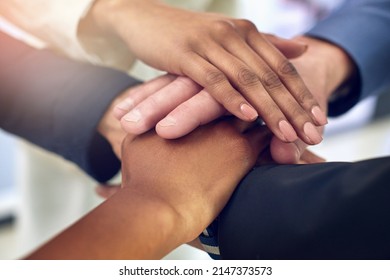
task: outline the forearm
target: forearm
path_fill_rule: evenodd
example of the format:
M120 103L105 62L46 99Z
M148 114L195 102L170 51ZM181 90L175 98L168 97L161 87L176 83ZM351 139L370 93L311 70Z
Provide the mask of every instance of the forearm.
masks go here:
M47 46L78 60L93 60L93 57L84 52L77 39L77 30L80 19L89 7L93 0L59 0L55 1L47 0L36 0L30 1L14 0L0 2L0 15L16 26L39 39Z
M140 23L142 19L142 14L146 12L150 12L148 9L160 1L156 0L118 0L114 1L104 0L95 0L82 22L82 28L84 33L89 33L88 36L92 36L104 38L104 40L113 40L119 44L122 39L121 32L127 32L131 38L133 33L139 28L141 33L146 28L145 26L141 27ZM125 24L120 24L122 16ZM127 30L121 30L122 26Z
M160 259L172 250L186 241L181 231L181 224L176 213L162 201L125 188L110 198L86 216L29 256L28 259Z
M154 12L156 7L160 8L166 6L160 0L118 0L114 1L106 0L96 0L80 23L79 28L79 36L80 40L87 51L97 52L99 56L107 56L109 52L114 46L118 54L113 57L117 66L123 67L131 64L134 54L138 59L142 58L138 55L142 53L142 47L148 47L156 43L156 38L150 38L150 42L145 36L152 29L153 31L156 27L150 24L160 17L161 10ZM91 45L92 42L99 45L97 48ZM148 40L146 44L144 40ZM138 43L142 40L142 44ZM168 9L175 9L171 7ZM126 54L126 56L119 54Z
M107 0L95 0L93 4L85 17L88 17L95 26L96 30L107 33L113 33L113 31L119 31L118 16L122 16L127 15L132 19L129 23L133 23L134 27L138 25L138 20L142 17L142 13L146 12L150 13L149 9L157 4L162 4L160 0L117 0L113 1Z
M227 201L239 181L254 164L257 156L268 147L269 131L263 128L249 130L244 133L245 124L233 124L225 120L199 128L196 132L175 141L167 141L157 136L155 132L151 131L135 138L129 135L122 143L123 162L122 169L122 189L78 222L30 256L31 259L61 258L67 259L154 259L162 257L180 244L193 240L216 217ZM220 163L233 163L225 166Z

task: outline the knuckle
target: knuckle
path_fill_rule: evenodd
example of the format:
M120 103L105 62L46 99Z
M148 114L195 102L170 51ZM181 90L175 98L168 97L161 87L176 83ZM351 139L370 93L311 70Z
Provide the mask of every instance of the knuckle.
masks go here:
M248 31L252 31L257 30L257 28L255 24L249 20L245 19L240 19L235 21L236 26L244 30Z
M225 92L225 93L221 99L220 101L223 106L228 109L233 110L234 107L235 109L235 105L242 103L241 95L233 91L231 92Z
M191 115L193 108L188 102L184 102L174 109L175 116L180 116L181 119Z
M136 100L141 96L142 96L144 92L148 92L150 87L148 84L143 84L145 85L139 85L132 88L126 92L126 98L134 100Z
M256 85L259 81L259 80L256 74L248 69L247 68L243 68L238 71L238 83L244 86L251 86Z
M118 104L120 104L122 109L126 108L128 111L132 109L136 106L136 103L133 97L132 96L128 96L130 97L127 97Z
M226 75L221 72L217 70L210 70L206 72L205 78L205 82L207 86L215 86L216 84L220 84L226 81Z
M148 102L144 104L140 104L145 108L146 107L150 107L155 108L155 106L158 106L161 101L161 99L159 95L155 94L151 96L146 100Z
M198 50L202 49L204 40L205 41L208 41L210 37L204 34L200 34L199 32L192 32L194 33L190 34L187 40L188 41L183 42L182 45L182 49L186 50L186 53L187 57L182 57L183 59L188 58L188 55L192 55L193 54L193 50Z
M302 89L297 90L296 94L296 98L300 104L305 105L303 104L308 104L312 102L312 99L310 94L309 91L304 88L300 88Z
M262 81L265 87L269 89L271 89L278 88L282 86L282 83L278 76L273 72L271 71L266 71L268 72L264 73L262 77Z
M229 35L233 30L234 32L234 26L230 21L224 20L219 20L214 23L213 28L216 33L221 36L225 36Z
M176 83L180 86L181 86L186 89L191 89L198 86L197 85L194 81L186 77L181 77L183 76L176 78L175 83Z
M284 76L297 76L298 74L298 73L295 67L291 62L287 60L283 60L283 61L280 65L278 69L280 74Z

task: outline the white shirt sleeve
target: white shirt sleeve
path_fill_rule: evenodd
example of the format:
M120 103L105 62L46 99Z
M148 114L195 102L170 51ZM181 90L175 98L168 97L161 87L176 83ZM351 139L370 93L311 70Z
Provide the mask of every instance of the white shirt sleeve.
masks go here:
M126 71L130 69L135 59L124 44L118 41L110 41L90 33L84 27L83 20L95 0L0 0L0 15L11 23L39 39L48 47L64 54L72 58L115 68ZM163 0L171 5L188 8L199 11L207 9L214 0Z
M80 20L88 10L94 0L4 0L0 2L0 15L13 24L23 30L31 34L42 41L48 47L63 53L75 59L96 62L96 58L92 55L87 53L80 44L77 35L78 24Z
M84 24L81 19L78 31L78 38L85 51L95 55L95 62L122 70L128 71L133 64L135 57L129 51L127 47L123 42L115 41L109 41L102 37L98 37L88 32L88 28L83 28L89 24ZM167 3L167 4L183 8L199 11L204 11L210 6L213 0L162 0ZM142 72L142 76L147 77L151 76L143 70L139 70ZM137 76L141 76L137 73L138 69L131 73ZM154 77L156 73L162 73L160 72L157 72L150 75ZM147 71L154 71L148 68Z
M94 54L96 62L125 71L129 70L133 64L135 57L129 51L124 43L117 41L109 41L102 37L95 36L88 32L88 29L83 27L86 26L81 19L78 31L78 36L80 43L89 54ZM167 4L183 8L200 11L205 11L214 0L162 0L167 3ZM143 70L142 72L142 76L149 76ZM139 76L136 72L131 73ZM151 68L147 70L154 72ZM151 75L154 76L155 73Z

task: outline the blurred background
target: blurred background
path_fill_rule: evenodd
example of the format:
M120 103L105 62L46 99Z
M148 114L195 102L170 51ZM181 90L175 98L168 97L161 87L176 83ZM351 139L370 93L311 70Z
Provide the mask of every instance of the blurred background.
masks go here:
M71 164L57 157L8 134L0 131L0 259L14 259L22 257L79 218L102 201L93 191L96 184ZM343 117L331 120L326 129L323 143L310 149L330 161L352 161L390 154L390 93L377 99L373 98L364 101ZM301 5L301 1L253 1L249 0L191 1L182 1L169 1L177 5L202 11L206 6L209 10L249 19L255 23L261 31L273 33L286 38L299 34L311 26L323 13L337 6L340 1L317 1L323 10L309 11ZM183 245L166 257L170 259L210 259L206 254L196 249ZM145 80L152 77L158 73L139 63L131 72ZM20 37L28 36L7 22L0 20L0 28Z

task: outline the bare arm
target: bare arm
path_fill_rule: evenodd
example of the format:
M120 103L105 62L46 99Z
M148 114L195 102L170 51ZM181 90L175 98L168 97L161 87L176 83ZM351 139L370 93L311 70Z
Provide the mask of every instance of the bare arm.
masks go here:
M123 182L122 189L86 216L28 257L30 259L159 259L181 244L195 239L206 226L216 217L227 201L238 182L254 164L259 153L266 148L270 136L267 130L259 129L246 132L246 126L238 123L232 124L223 121L203 127L191 134L178 140L168 141L151 132L136 138L129 136L123 141Z

